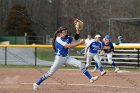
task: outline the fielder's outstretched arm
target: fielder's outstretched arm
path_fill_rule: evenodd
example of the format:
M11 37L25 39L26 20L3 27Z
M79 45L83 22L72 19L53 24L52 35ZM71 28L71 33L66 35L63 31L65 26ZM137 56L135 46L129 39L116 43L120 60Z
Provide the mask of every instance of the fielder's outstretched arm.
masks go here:
M62 45L66 48L72 48L85 43L85 40L81 40L80 42L71 44L67 44L67 42L62 41L60 37L57 37L57 42Z

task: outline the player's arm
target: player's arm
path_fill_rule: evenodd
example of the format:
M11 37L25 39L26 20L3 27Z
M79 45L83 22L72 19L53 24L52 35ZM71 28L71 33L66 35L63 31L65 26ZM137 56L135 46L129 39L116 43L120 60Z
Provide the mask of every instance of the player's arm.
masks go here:
M84 55L86 59L87 55L87 54L89 47L85 47L85 55Z
M93 42L90 42L86 45L85 50L85 57L87 57L87 53L89 48L92 43Z
M92 43L92 41L90 42L88 42L85 48L85 54L87 54L89 47Z
M111 44L110 48L111 46L111 52L114 52L114 47L112 43Z
M100 48L98 50L98 55L100 56L104 56L105 54L105 50L104 52L101 42L100 44Z
M65 44L64 47L67 48L72 48L82 44L84 44L84 42L82 41L79 42L71 44Z
M84 44L84 40L81 41L76 43L70 44L65 43L67 42L62 41L60 37L56 37L58 38L56 39L58 43L62 45L66 48L72 48L82 44Z
M104 45L103 43L105 42L101 42L100 46L100 50L105 50L103 49Z
M76 29L76 32L73 40L78 40L80 35L80 30L78 29Z
M78 40L80 35L80 33L78 34L76 33L74 37L74 40Z

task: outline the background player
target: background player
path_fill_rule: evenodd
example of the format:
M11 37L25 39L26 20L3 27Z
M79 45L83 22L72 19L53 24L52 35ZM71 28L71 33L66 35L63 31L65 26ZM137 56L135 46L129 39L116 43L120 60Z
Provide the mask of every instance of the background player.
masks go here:
M101 44L100 40L101 36L100 35L96 35L95 38L95 40L90 43L89 44L86 49L85 53L86 59L86 67L87 69L90 65L93 58L94 58L95 62L97 62L99 70L100 70L102 76L107 72L103 71L103 69L101 63L100 58L98 54L98 53L101 48Z
M33 89L36 90L37 90L40 84L46 79L54 74L61 66L65 64L67 65L76 66L74 67L79 67L80 69L83 73L90 81L91 82L92 82L98 79L98 76L94 77L92 77L86 69L79 60L73 58L69 56L68 55L68 49L79 45L84 43L85 42L81 41L77 43L71 44L71 43L74 39L77 40L78 40L78 38L80 33L77 29L76 32L76 33L75 37L69 36L67 34L67 29L64 27L60 27L56 32L54 36L53 42L53 46L56 54L55 58L54 63L51 67L49 71L42 76L37 82L33 84Z
M113 62L112 58L114 51L114 47L111 41L111 38L108 34L107 36L106 34L105 39L102 43L102 49L104 50L105 54L104 56L106 56L108 60L108 61L111 65L115 67L115 71L116 73L119 69L116 65L114 61Z
M114 51L114 47L111 41L111 37L108 35L107 34L104 38L104 39L102 43L102 49L104 52L104 57L99 58L102 59L106 59L106 56L110 65L111 64L114 68L115 66L115 72L119 71L119 69L116 65L114 61L113 62L112 58ZM95 64L96 68L95 66L94 70L98 68L97 64L96 66Z
M87 47L88 43L89 43L93 41L94 40L90 34L86 36L88 37L85 39L85 44ZM85 52L85 48L80 51L77 51L77 54L84 54Z

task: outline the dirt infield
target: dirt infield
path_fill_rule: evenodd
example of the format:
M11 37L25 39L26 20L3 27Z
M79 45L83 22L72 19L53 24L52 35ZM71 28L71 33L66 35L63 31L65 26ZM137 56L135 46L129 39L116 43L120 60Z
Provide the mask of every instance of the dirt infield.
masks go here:
M124 72L116 73L109 71L106 72L108 73L104 76L100 76L99 80L95 81L94 83L90 83L88 79L78 70L64 70L62 69L58 71L50 78L44 82L43 83L40 87L40 90L36 91L33 91L32 87L32 83L36 81L42 74L41 72L45 72L46 69L42 69L28 68L0 68L0 93L140 93L140 73L128 72ZM97 73L92 73L92 75L99 75L99 72L95 72Z

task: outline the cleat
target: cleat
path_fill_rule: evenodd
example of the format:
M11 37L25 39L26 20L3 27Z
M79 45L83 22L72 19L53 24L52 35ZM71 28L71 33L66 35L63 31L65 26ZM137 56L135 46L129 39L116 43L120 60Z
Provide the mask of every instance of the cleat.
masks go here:
M101 76L105 75L106 73L107 72L103 71L101 72Z
M117 67L115 67L115 72L118 72L119 70L119 68Z
M98 76L94 76L96 77L92 77L90 80L91 84L92 83L98 79L100 77Z
M38 90L39 88L38 87L40 86L35 83L33 85L33 90Z

